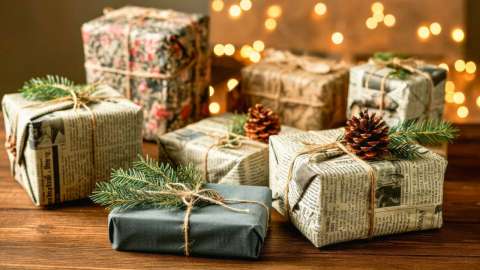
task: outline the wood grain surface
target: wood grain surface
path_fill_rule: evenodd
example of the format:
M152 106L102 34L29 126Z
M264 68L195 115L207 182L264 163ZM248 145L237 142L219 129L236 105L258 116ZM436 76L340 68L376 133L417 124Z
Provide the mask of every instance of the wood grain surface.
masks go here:
M266 240L262 255L258 261L185 257L170 255L112 251L107 234L107 212L87 200L73 202L50 208L35 208L23 190L11 177L5 149L0 150L0 269L294 269L480 269L480 177L478 171L480 156L479 128L467 127L459 142L449 148L449 164L445 187L445 223L443 229L410 233L349 242L317 249L292 226L285 221L279 214L273 211L270 231ZM156 157L156 145L145 143L145 152ZM0 134L0 140L4 140L3 129Z

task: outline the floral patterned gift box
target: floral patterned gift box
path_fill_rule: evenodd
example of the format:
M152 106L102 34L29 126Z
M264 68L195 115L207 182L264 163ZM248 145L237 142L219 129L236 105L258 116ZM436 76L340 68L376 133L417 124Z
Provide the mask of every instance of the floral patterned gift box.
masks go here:
M82 28L85 58L85 65L88 82L102 81L117 89L136 103L144 107L144 139L153 140L156 136L183 126L207 113L207 90L210 74L208 48L208 17L203 15L182 13L170 10L164 10L136 7L125 7L117 10L106 12L104 16L85 23Z

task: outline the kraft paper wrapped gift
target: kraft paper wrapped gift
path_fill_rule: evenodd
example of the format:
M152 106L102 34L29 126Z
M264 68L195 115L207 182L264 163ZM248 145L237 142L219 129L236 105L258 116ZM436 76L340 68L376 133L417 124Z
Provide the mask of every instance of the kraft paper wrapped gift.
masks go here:
M322 145L333 142L343 133L342 129L308 132L270 137L270 187L273 193L273 207L285 216L288 211L291 222L317 247L357 239L369 238L375 236L438 228L442 227L442 208L444 175L447 163L443 157L427 150L423 158L412 160L388 160L368 162L368 170L359 162L339 149L302 155L297 154L308 145ZM287 177L291 168L291 178ZM284 205L287 199L288 208ZM373 172L373 178L369 171Z
M171 10L162 10L129 6L120 9L108 12L103 16L86 23L82 26L87 82L101 81L107 83L144 108L144 139L154 140L157 133L164 133L179 128L208 113L208 87L210 74L208 35L209 21L208 16L182 13Z
M258 63L246 67L242 70L241 95L246 101L247 107L260 103L273 109L278 113L283 124L305 130L319 130L336 127L344 124L345 120L346 101L348 90L348 69L346 65L337 61L308 56L298 56L285 51L276 51L272 50L267 52L263 60Z
M108 87L104 87L95 94L106 96L117 97L111 100L88 104L91 112L84 109L72 110L72 102L66 102L35 106L35 102L25 100L21 94L8 94L3 97L2 104L5 125L9 146L7 150L12 172L15 178L27 192L35 205L42 206L88 197L93 190L97 181L104 181L108 179L112 168L128 167L142 151L142 111L139 106L124 98L119 98L118 92ZM93 125L93 114L95 119L95 129Z
M158 140L159 144L159 160L166 161L175 164L194 164L197 169L203 173L207 182L224 184L253 185L268 186L268 145L262 142L255 141L244 137L241 138L241 146L237 147L224 147L216 145L220 138L226 136L233 121L234 115L229 113L219 116L211 117L172 132L160 136ZM281 134L288 133L300 131L292 127L282 126Z
M359 65L351 68L350 73L350 80L348 98L347 119L366 108L371 112L383 112L383 118L389 126L393 126L404 120L421 120L428 119L437 120L442 119L444 107L445 85L447 74L446 70L433 65L421 64L414 64L415 68L424 75L417 73L403 76L394 76L395 69L390 66L378 65L371 61L368 63Z
M245 200L254 201L259 203L238 203L228 205L240 209L248 209L249 213L241 213L232 211L217 205L211 205L194 208L189 218L189 227L188 232L190 241L189 250L191 255L215 257L250 258L259 258L267 233L269 217L269 210L271 206L271 192L267 187L235 186L215 184L208 184L205 188L213 189L217 191L226 199ZM109 215L109 238L114 249L125 251L136 251L184 254L185 247L183 226L185 211L181 209L147 209L122 211L115 208Z

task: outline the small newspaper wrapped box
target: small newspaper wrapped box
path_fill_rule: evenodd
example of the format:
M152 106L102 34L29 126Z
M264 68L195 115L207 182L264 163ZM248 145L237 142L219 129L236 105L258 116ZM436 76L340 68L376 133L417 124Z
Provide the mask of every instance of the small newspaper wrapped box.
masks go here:
M341 129L299 133L291 135L277 136L270 137L270 187L273 193L273 205L280 213L285 214L285 193L290 167L294 161L288 189L288 204L291 222L317 247L335 243L375 236L438 228L442 227L442 204L444 175L447 162L444 158L425 149L426 153L423 158L410 161L406 160L377 161L368 163L372 168L376 176L374 193L371 192L372 184L371 177L360 163L341 151L328 152L300 155L296 154L307 144L323 144L334 142L342 133ZM373 217L369 209L373 206L374 208ZM373 195L375 199L372 205L370 199Z
M101 81L108 84L122 93L144 108L144 139L154 140L157 133L161 134L181 127L204 114L208 114L208 88L210 74L208 36L208 16L182 13L171 10L161 10L149 8L131 7L126 7L106 13L104 16L83 24L82 30L87 78L88 82Z
M277 51L270 51L262 62L245 67L242 71L241 93L246 100L246 106L251 106L260 103L273 109L278 113L283 124L305 130L320 130L341 126L345 121L345 113L348 88L348 70L346 66L335 61L305 56L297 56L287 52Z
M269 210L271 206L271 191L266 187L240 186L234 186L215 184L209 184L205 187L217 191L226 199L243 200L251 201L247 203L238 203L228 205L238 209L248 209L248 213L235 212L218 205L211 205L195 208L189 217L188 233L190 241L189 247L190 255L226 258L247 258L254 259L259 257L267 234L269 215ZM114 249L125 251L135 251L184 254L185 244L183 225L186 210L180 209L139 209L124 211L115 208L109 215L109 238Z
M97 181L104 181L109 179L112 168L128 167L137 157L141 153L142 141L141 131L142 123L142 109L127 99L117 98L111 100L88 104L91 112L85 109L72 110L72 102L64 102L56 104L32 106L35 102L27 101L19 94L8 94L3 97L2 105L7 138L11 138L15 145L7 149L12 172L15 178L25 189L35 205L42 206L88 197L94 188ZM119 96L118 92L107 87L99 91L100 95ZM93 116L96 122L93 126Z
M264 143L244 138L241 139L241 146L234 148L215 146L219 139L227 134L229 126L232 122L233 114L224 114L223 116L211 117L172 132L163 135L159 137L159 159L172 162L175 164L193 164L202 172L203 172L207 182L226 184L255 185L268 186L268 145ZM282 133L295 132L297 129L282 126Z
M350 78L348 98L347 119L366 108L371 112L377 112L381 110L383 113L383 118L389 126L393 126L404 120L442 119L444 107L445 85L447 73L446 70L435 66L425 65L418 67L419 71L426 75L414 74L409 75L405 78L401 78L387 75L394 71L391 67L378 67L371 63L367 63L358 66L352 67L350 71ZM425 75L429 76L432 80L428 79Z

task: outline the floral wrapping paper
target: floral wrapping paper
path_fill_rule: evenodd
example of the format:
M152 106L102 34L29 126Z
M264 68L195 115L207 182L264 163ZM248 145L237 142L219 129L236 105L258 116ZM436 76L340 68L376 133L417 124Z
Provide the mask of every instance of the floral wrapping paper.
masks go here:
M209 20L208 16L182 13L170 10L162 10L133 7L125 7L106 14L83 25L82 30L87 78L87 82L103 81L132 99L137 104L144 108L144 122L143 133L144 139L153 140L160 134L179 128L208 113L208 94L207 90L210 77L208 37ZM130 76L127 71L136 74Z
M345 120L346 99L348 90L348 70L345 64L330 60L314 57L298 56L282 51L271 51L261 62L245 67L242 71L241 96L245 99L246 107L259 103L272 108L279 114L283 124L305 130L320 130L339 126L344 124ZM276 59L272 60L272 54Z
M395 125L402 121L407 120L442 119L443 115L444 105L445 85L447 74L446 70L435 66L425 65L418 68L423 72L427 73L431 77L433 85L431 90L429 90L429 83L426 77L419 75L410 75L404 79L392 77L386 78L384 84L384 88L385 92L384 97L383 119L391 126ZM351 68L348 98L347 117L349 118L353 115L366 108L371 112L379 112L381 100L381 90L382 78L394 70L388 67L378 68L374 64L366 63ZM366 84L368 78L368 87Z

